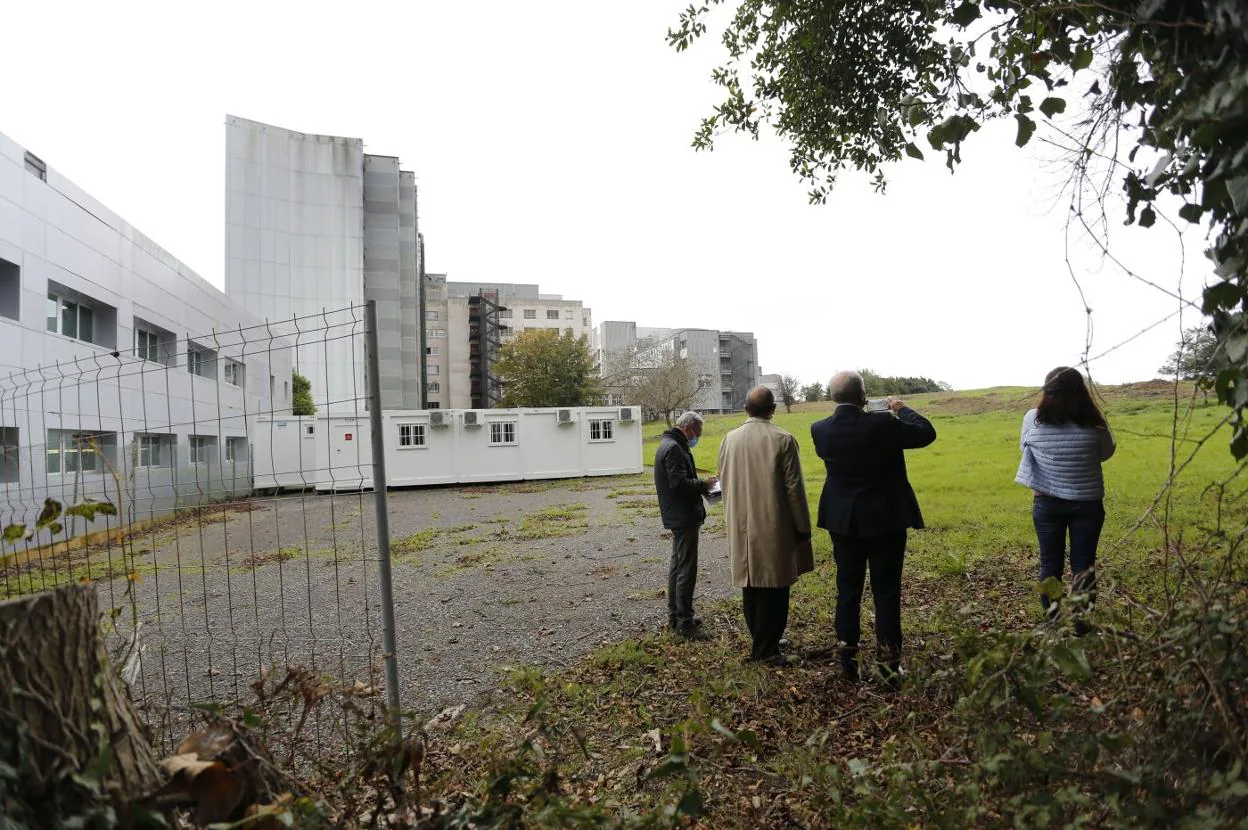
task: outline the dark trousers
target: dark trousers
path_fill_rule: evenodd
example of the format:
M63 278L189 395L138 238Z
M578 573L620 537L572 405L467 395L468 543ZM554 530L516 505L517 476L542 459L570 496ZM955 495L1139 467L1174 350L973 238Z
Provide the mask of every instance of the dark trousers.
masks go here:
M900 657L902 642L901 613L901 580L907 534L903 532L864 537L831 535L836 566L837 598L835 624L838 639L849 656L856 656L861 636L860 614L863 590L868 570L876 615L877 658L881 663L895 665Z
M1069 556L1074 591L1094 593L1096 551L1105 518L1103 501L1075 501L1037 494L1033 503L1033 521L1037 534L1040 556L1039 579L1042 583L1051 576L1060 581L1063 577L1069 536ZM1042 605L1047 611L1050 606L1049 595L1041 594Z
M790 592L790 587L779 588L743 587L742 592L743 608L745 620L752 639L751 660L764 660L780 655L779 643L787 626Z
M686 629L694 624L693 598L696 585L698 557L699 526L695 525L683 528L672 529L672 552L669 567L668 598L669 616L669 627L673 629Z

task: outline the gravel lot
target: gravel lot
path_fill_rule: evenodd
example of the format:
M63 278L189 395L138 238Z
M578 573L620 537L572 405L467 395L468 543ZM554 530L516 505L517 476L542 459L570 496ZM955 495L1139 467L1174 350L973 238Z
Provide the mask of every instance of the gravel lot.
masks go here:
M459 703L477 704L496 683L501 668L520 665L561 666L599 645L666 625L666 580L669 538L661 528L649 473L637 476L393 491L389 495L397 635L404 706L428 713ZM243 698L263 666L305 665L348 681L369 681L369 663L380 668L380 608L372 494L300 495L255 500L148 531L133 542L141 581L135 586L145 650L137 693L151 702L180 706L190 700ZM715 508L703 530L697 597L704 601L731 593L720 509ZM125 606L124 580L101 581L101 603ZM91 551L92 566L120 558L119 549Z

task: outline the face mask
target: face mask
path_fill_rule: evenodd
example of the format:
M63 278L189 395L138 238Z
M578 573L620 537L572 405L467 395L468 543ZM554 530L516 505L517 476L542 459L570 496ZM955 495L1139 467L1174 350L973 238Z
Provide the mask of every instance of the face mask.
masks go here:
M694 437L689 439L688 440L688 447L691 449L695 447L698 443L700 437Z

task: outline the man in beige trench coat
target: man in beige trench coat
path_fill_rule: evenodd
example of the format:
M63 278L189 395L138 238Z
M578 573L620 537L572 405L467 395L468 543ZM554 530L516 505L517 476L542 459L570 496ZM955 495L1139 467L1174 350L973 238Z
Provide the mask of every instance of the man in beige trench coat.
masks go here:
M761 386L749 391L745 406L748 421L725 436L719 452L718 472L723 493L724 511L733 586L742 588L744 614L753 642L750 660L781 661L780 643L787 624L790 586L804 573L812 571L811 523L796 439L792 435L770 423L776 407L772 390Z

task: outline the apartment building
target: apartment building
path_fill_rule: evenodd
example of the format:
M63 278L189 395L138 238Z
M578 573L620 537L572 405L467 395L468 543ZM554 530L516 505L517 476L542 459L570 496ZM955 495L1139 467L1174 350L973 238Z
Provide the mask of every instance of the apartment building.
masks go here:
M536 284L449 282L444 274L428 274L424 280L426 300L424 312L427 340L425 347L428 408L491 408L501 396L501 380L491 372L500 347L524 330L549 329L575 337L592 335L592 312L577 300L568 300L557 294L542 294Z
M250 492L248 422L261 415L290 411L291 365L288 342L272 338L262 319L228 297L31 152L0 133L0 482L3 522L30 522L49 496L69 505L91 499L119 502L124 516L143 517L187 505Z
M690 328L667 328L641 327L630 321L605 321L594 329L590 344L598 359L602 377L608 378L663 365L674 356L687 360L701 388L689 408L704 412L733 412L742 409L748 391L760 382L757 342L752 333Z
M415 174L402 169L398 157L366 154L361 138L308 134L227 115L226 166L226 294L266 319L280 321L377 300L380 389L383 408L420 408L422 404L421 284L423 241L418 226ZM311 380L314 398L331 410L352 409L365 388L364 361L353 338L343 338L332 343L302 346L295 355L299 372Z

